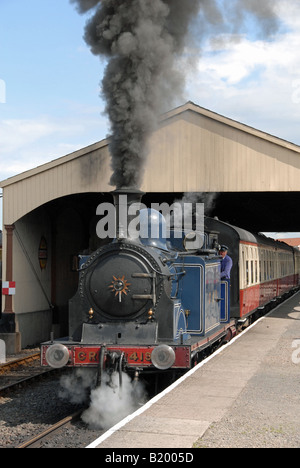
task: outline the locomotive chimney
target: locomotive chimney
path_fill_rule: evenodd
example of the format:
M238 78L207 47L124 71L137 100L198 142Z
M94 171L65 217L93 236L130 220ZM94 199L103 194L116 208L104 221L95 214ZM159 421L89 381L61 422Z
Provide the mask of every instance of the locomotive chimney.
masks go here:
M130 241L138 239L138 233L137 228L139 223L138 220L139 211L143 206L141 201L144 194L145 193L135 188L129 188L123 187L111 192L112 196L113 196L116 214L116 240L125 240Z

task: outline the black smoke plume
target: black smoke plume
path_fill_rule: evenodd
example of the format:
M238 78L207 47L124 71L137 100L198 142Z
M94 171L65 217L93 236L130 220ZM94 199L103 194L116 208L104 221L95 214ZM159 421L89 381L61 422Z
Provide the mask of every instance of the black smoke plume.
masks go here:
M113 173L110 184L119 187L139 187L142 181L144 167L147 154L147 143L150 135L156 127L158 117L164 110L169 110L176 100L181 97L184 87L185 69L177 65L188 45L200 54L201 42L208 34L218 35L224 33L236 34L242 30L246 18L251 14L256 21L257 27L268 34L274 32L276 25L275 5L277 0L233 0L221 2L216 0L69 0L76 4L80 13L91 12L85 31L85 39L94 54L109 59L102 83L102 93L106 103L106 109L111 125L110 147Z

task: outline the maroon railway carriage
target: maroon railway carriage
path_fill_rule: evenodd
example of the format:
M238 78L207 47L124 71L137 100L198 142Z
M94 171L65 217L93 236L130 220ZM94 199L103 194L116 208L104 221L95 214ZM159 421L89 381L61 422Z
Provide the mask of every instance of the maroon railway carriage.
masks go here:
M258 310L266 310L272 303L276 302L299 287L300 281L300 251L284 243L268 238L261 234L257 235L215 219L207 218L205 222L206 231L210 237L214 237L221 244L226 244L229 248L229 254L234 262L231 275L231 295L230 314L242 323L251 315Z

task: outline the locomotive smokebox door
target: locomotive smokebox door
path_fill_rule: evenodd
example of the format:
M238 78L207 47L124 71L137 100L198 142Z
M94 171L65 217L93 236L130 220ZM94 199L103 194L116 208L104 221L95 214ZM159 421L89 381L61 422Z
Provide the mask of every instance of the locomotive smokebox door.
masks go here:
M114 249L101 257L101 261L97 262L95 267L87 275L88 279L86 292L95 307L95 311L109 319L130 319L135 318L148 311L148 309L154 305L152 299L154 295L152 273L145 260L141 258L137 251L124 244L122 249L116 244Z

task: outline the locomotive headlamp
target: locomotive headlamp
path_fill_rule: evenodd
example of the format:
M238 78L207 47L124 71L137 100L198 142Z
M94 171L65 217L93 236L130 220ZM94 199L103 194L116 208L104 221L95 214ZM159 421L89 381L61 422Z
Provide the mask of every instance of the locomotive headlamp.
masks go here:
M70 358L70 356L69 351L67 347L61 344L54 344L49 347L46 352L45 357L46 360L50 367L55 368L61 368L65 366L68 362Z
M157 369L164 370L168 369L173 366L176 357L174 351L170 346L166 345L160 345L154 349L151 355L151 360L153 364Z

